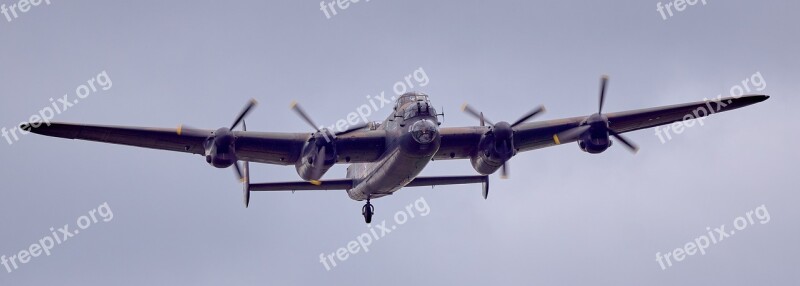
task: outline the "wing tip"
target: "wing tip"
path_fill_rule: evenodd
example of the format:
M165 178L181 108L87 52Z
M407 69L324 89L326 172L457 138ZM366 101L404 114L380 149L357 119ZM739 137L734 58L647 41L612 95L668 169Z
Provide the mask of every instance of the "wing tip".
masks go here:
M48 127L51 123L48 124L43 122L40 122L38 126L34 126L34 124L29 122L19 124L18 128L23 131L32 133L37 134L43 134L42 132L44 128Z
M738 100L747 105L758 103L768 100L771 97L768 95L755 94L751 95L745 95L738 98L733 98L733 100L739 99Z

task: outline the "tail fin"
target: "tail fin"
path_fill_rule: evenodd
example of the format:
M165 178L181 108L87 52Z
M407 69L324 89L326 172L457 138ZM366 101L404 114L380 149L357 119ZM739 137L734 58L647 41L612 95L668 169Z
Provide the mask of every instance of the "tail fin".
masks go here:
M249 167L249 163L248 161L244 161L243 166L244 177L243 178L243 188L244 202L246 209L249 205L250 199L250 190L251 192L250 186Z
M249 206L250 198L250 190L251 192L250 183L249 161L244 161L243 164L243 187L244 203L246 208L250 207ZM246 121L242 120L243 128L244 131L247 131Z

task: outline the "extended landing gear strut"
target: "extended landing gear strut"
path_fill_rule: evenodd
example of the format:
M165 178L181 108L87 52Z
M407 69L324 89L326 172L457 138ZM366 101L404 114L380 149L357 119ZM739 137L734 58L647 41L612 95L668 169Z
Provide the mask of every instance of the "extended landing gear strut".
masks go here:
M370 198L368 195L367 202L362 208L362 215L364 216L366 224L370 224L372 220L372 217L374 213L374 208L372 204L370 202Z

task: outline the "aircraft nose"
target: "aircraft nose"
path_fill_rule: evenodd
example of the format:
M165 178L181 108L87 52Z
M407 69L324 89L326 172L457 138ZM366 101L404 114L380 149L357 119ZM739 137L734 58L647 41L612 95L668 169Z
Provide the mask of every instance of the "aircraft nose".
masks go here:
M434 141L438 134L438 128L436 124L429 120L425 119L415 122L411 127L410 132L412 136L415 141L421 144L428 144Z

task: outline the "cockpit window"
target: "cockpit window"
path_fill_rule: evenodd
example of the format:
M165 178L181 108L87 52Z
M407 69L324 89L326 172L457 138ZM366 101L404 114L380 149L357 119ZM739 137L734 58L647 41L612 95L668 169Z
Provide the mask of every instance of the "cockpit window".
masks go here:
M428 100L428 96L424 94L420 93L406 93L401 96L397 101L397 106L402 106L410 102L422 101L425 102Z
M411 105L406 108L404 112L404 119L408 119L419 116L435 115L436 113L435 109L426 102L421 102L414 105Z
M406 109L404 113L404 119L406 119L406 120L417 116L417 108L412 106L413 107L406 108Z

